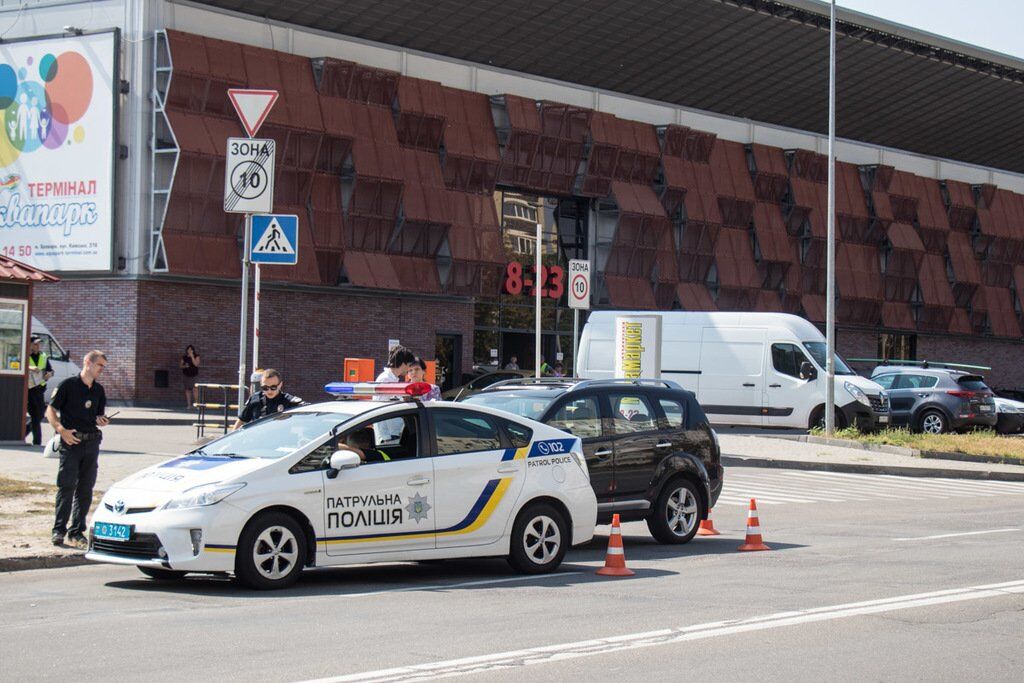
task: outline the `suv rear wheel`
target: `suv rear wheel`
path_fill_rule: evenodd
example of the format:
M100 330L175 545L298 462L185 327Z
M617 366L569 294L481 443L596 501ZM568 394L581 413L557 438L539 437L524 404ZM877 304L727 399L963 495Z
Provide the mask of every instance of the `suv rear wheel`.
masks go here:
M949 424L944 414L938 410L932 409L924 412L919 419L919 430L924 433L931 434L941 434L949 431Z
M699 525L699 521L703 518L702 499L695 485L685 478L675 478L664 487L657 500L651 515L647 519L647 524L651 533L661 544L681 544L689 542L695 535Z

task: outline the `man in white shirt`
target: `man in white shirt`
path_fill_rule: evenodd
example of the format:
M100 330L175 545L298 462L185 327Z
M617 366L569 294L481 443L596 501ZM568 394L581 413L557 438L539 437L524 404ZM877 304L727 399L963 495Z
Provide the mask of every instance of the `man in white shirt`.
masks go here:
M377 376L376 382L380 383L385 382L401 382L403 377L408 371L410 366L414 361L416 357L414 353L404 346L398 345L391 350L385 369Z

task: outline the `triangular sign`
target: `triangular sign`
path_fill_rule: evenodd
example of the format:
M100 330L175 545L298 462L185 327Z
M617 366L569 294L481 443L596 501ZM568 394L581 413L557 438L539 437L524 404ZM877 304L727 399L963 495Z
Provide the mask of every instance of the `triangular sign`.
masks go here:
M295 249L282 229L276 218L272 218L258 241L252 250L252 254L295 254Z
M272 90L260 90L228 89L228 95L246 131L250 138L254 137L268 115L270 110L278 99L279 95L278 91Z

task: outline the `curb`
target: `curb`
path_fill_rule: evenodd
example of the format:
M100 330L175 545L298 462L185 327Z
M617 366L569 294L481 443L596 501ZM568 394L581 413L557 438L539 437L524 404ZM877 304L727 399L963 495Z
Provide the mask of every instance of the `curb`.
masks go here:
M84 553L52 555L39 555L19 557L0 558L0 572L9 572L39 569L58 568L80 566L91 563L86 560Z
M765 438L771 438L856 449L929 459L946 460L990 464L1024 465L1024 461L1003 456L976 455L950 452L928 451L882 444L872 444L846 439L831 439L809 435L765 435Z
M930 451L920 451L919 456L924 459L940 459L956 461L980 463L993 464L1004 464L1021 466L1024 465L1024 461L1017 459L999 456L974 455L970 454Z
M918 477L948 478L980 480L1024 482L1024 471L1019 472L949 469L906 466L876 465L844 463L785 460L776 460L763 458L723 455L720 460L725 467L757 467L787 469L826 471L845 473L878 474Z

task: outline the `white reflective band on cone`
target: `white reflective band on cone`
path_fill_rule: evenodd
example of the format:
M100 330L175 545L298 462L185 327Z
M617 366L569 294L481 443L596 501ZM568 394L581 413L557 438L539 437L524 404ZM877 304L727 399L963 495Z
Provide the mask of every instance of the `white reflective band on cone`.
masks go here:
M758 525L750 526L749 524L747 528L747 533L750 534L760 534L760 529Z
M623 548L619 547L612 547L610 546L607 551L607 555L624 555Z

